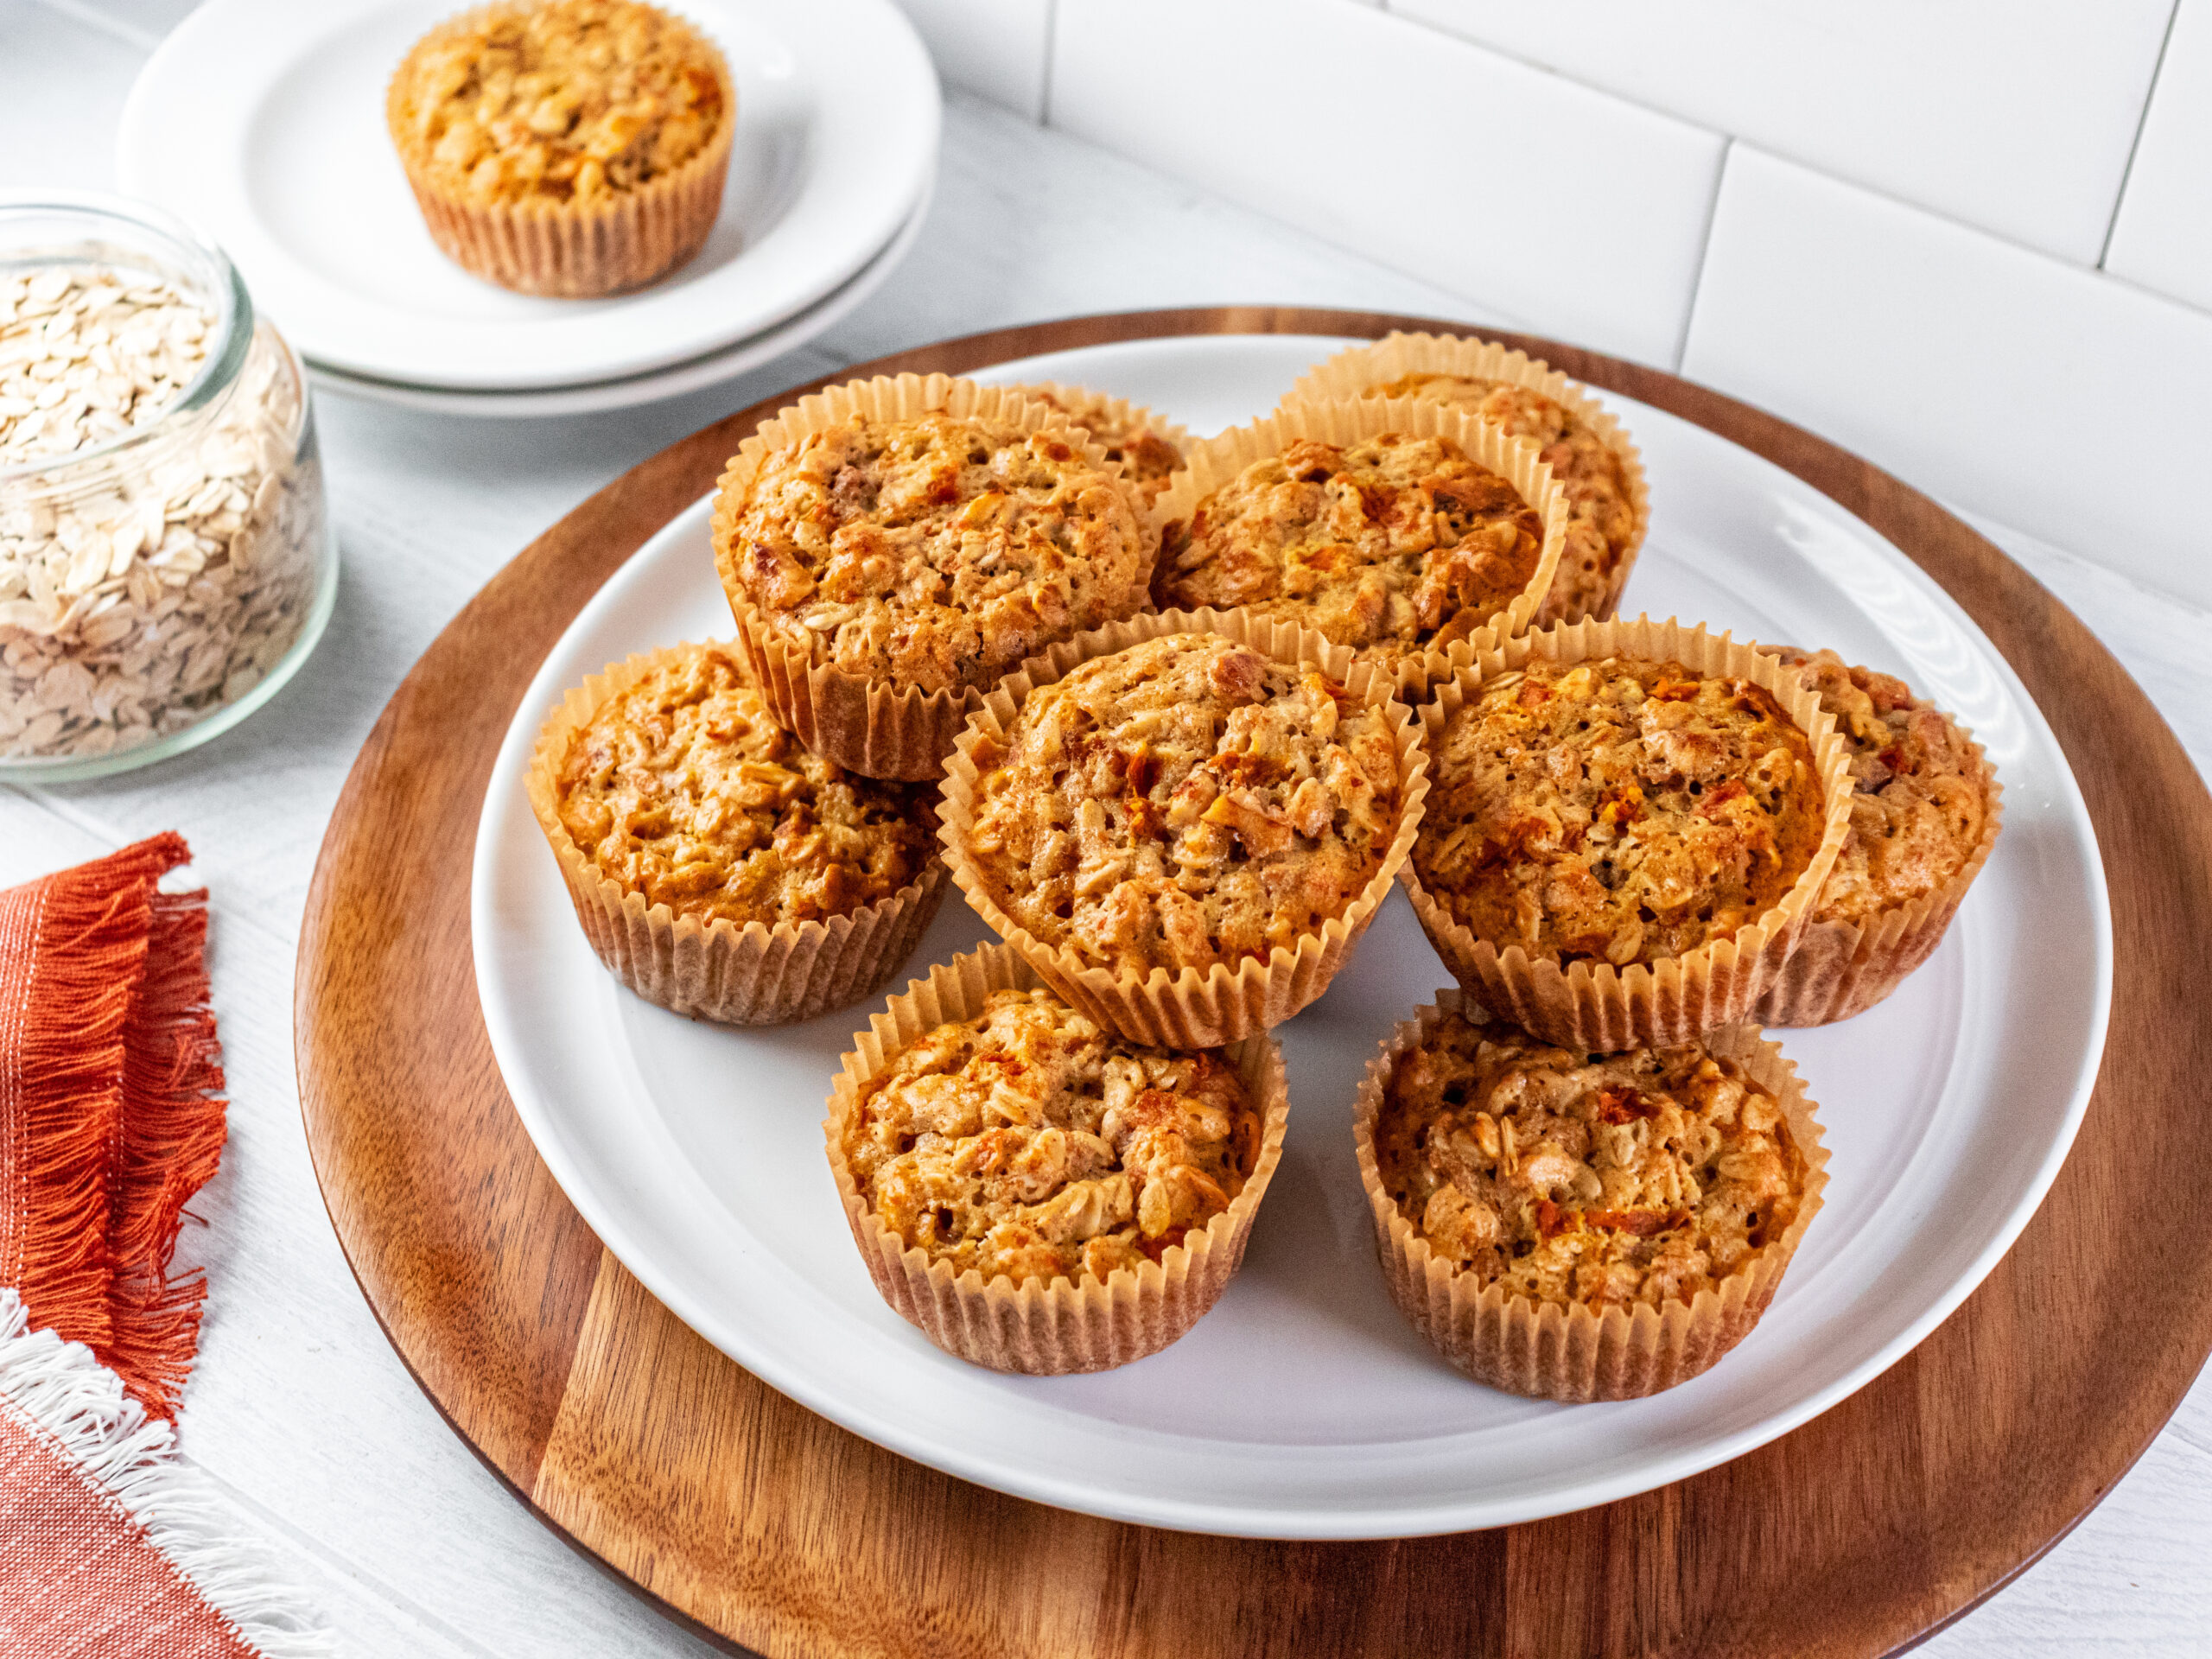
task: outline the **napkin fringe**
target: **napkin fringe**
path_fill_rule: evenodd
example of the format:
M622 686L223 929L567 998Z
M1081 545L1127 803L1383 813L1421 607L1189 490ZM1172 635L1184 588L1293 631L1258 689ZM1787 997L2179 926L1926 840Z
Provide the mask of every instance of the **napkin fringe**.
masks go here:
M274 1574L265 1546L232 1532L234 1522L207 1478L176 1459L173 1427L147 1413L83 1344L65 1342L51 1330L29 1332L24 1304L12 1290L0 1288L0 1397L43 1433L80 1477L118 1503L156 1548L240 1639L268 1659L316 1659L333 1651L330 1636L303 1595Z
M203 889L186 893L152 893L145 968L127 1022L121 1132L111 1180L111 1338L102 1357L130 1379L131 1387L156 1417L174 1415L195 1350L207 1284L197 1270L174 1281L168 1277L187 1202L216 1172L226 1135L225 1081L206 965L207 894Z
M36 1287L40 1320L97 1346L111 1338L109 1176L120 1138L125 1028L146 956L150 897L166 850L149 842L99 861L104 881L55 883L41 895L31 923L39 942L30 969L31 1008L67 1007L69 1019L28 1019L15 1035L14 1077L23 1144L21 1166L39 1175L23 1185L14 1277Z

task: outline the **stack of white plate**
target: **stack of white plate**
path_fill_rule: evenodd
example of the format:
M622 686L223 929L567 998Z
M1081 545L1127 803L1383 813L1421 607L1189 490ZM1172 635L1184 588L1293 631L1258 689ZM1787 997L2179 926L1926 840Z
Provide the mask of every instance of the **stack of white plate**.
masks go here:
M709 32L728 58L737 86L737 128L722 212L708 245L692 262L645 290L603 300L546 300L509 292L473 276L437 251L421 219L384 123L385 86L412 41L467 0L207 0L150 58L126 105L118 145L124 189L167 207L222 245L324 388L419 408L499 417L626 407L721 380L791 349L828 327L880 285L918 234L935 177L942 109L933 67L911 26L889 0L677 0L671 5Z

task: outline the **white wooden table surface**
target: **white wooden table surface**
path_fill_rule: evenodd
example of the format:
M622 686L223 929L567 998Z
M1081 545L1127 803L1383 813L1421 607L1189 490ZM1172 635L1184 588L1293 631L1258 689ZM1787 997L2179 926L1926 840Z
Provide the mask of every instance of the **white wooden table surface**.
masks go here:
M344 566L335 617L321 650L293 685L241 729L189 756L118 780L34 791L0 786L0 885L172 828L188 836L213 899L213 975L232 1093L230 1145L184 1243L213 1281L201 1352L180 1422L183 1448L321 1602L349 1655L654 1656L712 1650L658 1615L538 1524L445 1427L384 1341L342 1259L319 1196L302 1138L291 1051L291 976L305 890L329 809L369 726L409 666L474 591L540 530L633 462L729 410L840 365L936 338L1087 311L1262 300L1483 318L1451 296L1092 148L956 95L950 102L943 178L920 245L881 294L814 345L734 383L639 411L508 424L423 416L325 397L317 404ZM2139 1464L2076 1531L1991 1603L1927 1644L1942 1659L2212 1650L2212 1383L2202 1382ZM115 118L138 66L191 0L0 0L0 185L111 188ZM2166 714L2202 767L2212 770L2212 632L2121 578L2003 526L1984 525L2104 638Z

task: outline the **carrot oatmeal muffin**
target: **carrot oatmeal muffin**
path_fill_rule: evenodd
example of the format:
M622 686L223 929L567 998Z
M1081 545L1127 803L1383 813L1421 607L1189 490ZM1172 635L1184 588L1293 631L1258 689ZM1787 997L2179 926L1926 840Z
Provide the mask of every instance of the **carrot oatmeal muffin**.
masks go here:
M942 894L943 870L933 855L935 818L930 791L859 778L807 752L775 722L728 652L714 645L685 645L632 658L573 693L543 732L530 783L533 805L560 861L581 918L608 963L650 999L737 1023L761 1023L795 995L818 1000L838 981L837 1001L872 989L905 956ZM699 955L699 983L679 983L631 960L674 952L664 971L682 980L687 952ZM752 972L772 946L779 973L792 982L780 991ZM827 950L830 955L810 992L804 969Z
M1104 1279L1163 1255L1230 1207L1255 1166L1262 1120L1233 1070L1217 1052L1175 1053L1117 1039L1043 990L995 992L976 1017L943 1025L906 1047L861 1093L842 1131L845 1155L858 1190L873 1212L908 1245L985 1279Z
M1485 1014L1480 1005L1450 997L1395 1033L1364 1093L1355 1123L1387 1274L1402 1306L1454 1363L1501 1386L1563 1398L1608 1397L1670 1385L1710 1363L1757 1320L1816 1198L1813 1170L1789 1122L1802 1096L1778 1051L1738 1033L1696 1044L1595 1056L1549 1046ZM1563 1308L1602 1331L1605 1313L1646 1309L1694 1327L1701 1305L1709 1327L1667 1369L1624 1340L1635 1321L1615 1317L1617 1385L1604 1387L1602 1358L1585 1375L1528 1376L1531 1363L1572 1368L1573 1339L1538 1359L1539 1311ZM1759 1290L1725 1331L1718 1326L1723 1293L1748 1289L1756 1273ZM1471 1317L1480 1302L1504 1308L1503 1319ZM1646 1314L1654 1336L1665 1322Z
M1602 614L1613 591L1616 569L1638 529L1627 474L1619 454L1573 409L1531 388L1506 381L1443 373L1412 373L1364 387L1363 395L1387 398L1421 397L1464 406L1512 436L1535 442L1562 487L1569 514L1562 555L1539 622Z
M1699 675L1681 664L1611 657L1568 664L1540 658L1482 683L1432 741L1437 777L1412 860L1427 896L1479 939L1554 961L1648 964L1726 938L1774 907L1806 872L1824 836L1823 793L1807 735L1766 690L1740 677Z
M1313 666L1290 666L1217 633L1169 633L1082 664L1029 696L1003 735L969 752L977 774L964 850L988 896L1034 940L1118 974L1176 976L1268 957L1340 915L1374 879L1399 831L1402 797L1398 748L1382 709L1352 696Z
M738 924L823 920L883 900L914 882L934 857L933 791L861 778L807 752L776 724L730 654L706 645L666 661L601 706L573 738L557 778L560 824L607 878L682 916Z
M543 0L543 3L497 3L450 20L416 42L387 89L387 124L431 232L445 252L478 275L528 293L577 296L607 293L650 282L697 252L717 214L734 121L734 86L721 53L685 21L634 0Z
M1125 486L1071 442L1065 427L1025 432L1007 421L932 413L908 421L853 416L766 454L740 496L717 512L715 532L726 573L785 642L855 677L931 691L984 688L1046 645L1133 611L1141 602L1147 565L1137 512Z
M1174 1052L1121 1039L1058 1001L1010 948L995 944L940 964L890 1001L843 1059L824 1124L825 1152L855 1244L885 1301L950 1354L996 1370L1048 1375L1105 1370L1172 1344L1209 1310L1239 1267L1252 1223L1279 1160L1288 1116L1281 1052L1263 1035L1210 1051Z
M1180 429L1126 401L1083 388L1050 384L1017 387L1021 395L1060 411L1103 446L1107 460L1120 463L1123 477L1135 486L1147 505L1166 487L1169 479L1185 466L1180 443L1188 436Z
M1849 753L1852 785L1850 828L1821 893L1806 938L1761 1011L1771 1024L1815 1024L1847 1018L1882 1000L1933 950L1995 842L2002 817L1995 775L1980 747L1948 717L1892 676L1847 664L1833 651L1770 650L1832 715Z
M1342 446L1310 438L1294 439L1280 454L1255 461L1200 500L1187 523L1171 523L1162 543L1153 595L1161 607L1246 607L1315 629L1386 671L1471 635L1498 617L1532 583L1543 556L1544 522L1509 480L1473 460L1450 437L1389 433Z

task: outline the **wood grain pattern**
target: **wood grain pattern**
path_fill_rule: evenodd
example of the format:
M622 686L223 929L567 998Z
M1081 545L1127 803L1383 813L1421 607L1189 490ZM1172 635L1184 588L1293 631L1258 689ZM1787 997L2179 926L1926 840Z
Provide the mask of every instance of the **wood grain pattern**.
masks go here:
M2084 1129L2042 1210L1985 1285L1913 1354L1847 1402L1764 1450L1665 1490L1542 1523L1450 1537L1351 1544L1287 1544L1190 1536L1092 1520L986 1491L901 1459L816 1418L729 1363L659 1306L595 1241L537 1160L493 1066L470 980L467 850L495 751L533 669L591 593L667 518L707 490L741 436L785 398L734 415L625 474L522 552L438 638L378 721L332 817L305 915L296 995L296 1054L308 1141L338 1235L369 1301L409 1367L461 1435L550 1523L697 1628L774 1656L1407 1654L1861 1656L1910 1645L1993 1591L2066 1533L2151 1442L2212 1348L2212 1191L2193 1174L2212 1154L2212 801L2171 734L2117 664L2061 605L1995 548L1897 480L1787 423L1671 376L1538 339L1512 340L1578 378L1672 410L1764 455L1824 492L1904 549L1971 613L2024 679L2059 735L2090 807L2112 890L2117 960L2111 1041ZM1452 324L1371 314L1240 308L1090 318L968 337L860 366L853 373L969 370L1013 357L1160 334L1281 332L1361 335Z

